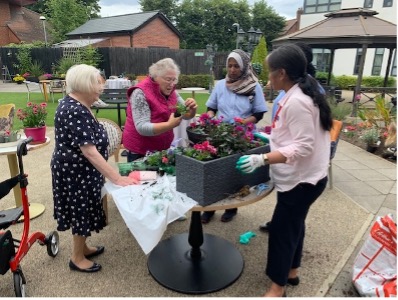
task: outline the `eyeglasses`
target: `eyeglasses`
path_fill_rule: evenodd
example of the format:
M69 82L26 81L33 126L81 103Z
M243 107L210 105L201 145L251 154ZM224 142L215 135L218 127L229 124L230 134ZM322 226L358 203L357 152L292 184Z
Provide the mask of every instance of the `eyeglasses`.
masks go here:
M161 78L169 84L176 84L178 83L178 79L176 78L167 77L163 77Z

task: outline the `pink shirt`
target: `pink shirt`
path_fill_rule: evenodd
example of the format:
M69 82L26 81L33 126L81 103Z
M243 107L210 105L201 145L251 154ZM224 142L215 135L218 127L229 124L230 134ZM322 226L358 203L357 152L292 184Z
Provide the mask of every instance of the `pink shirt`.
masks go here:
M327 175L330 152L330 133L322 128L320 121L320 115L319 108L315 106L312 99L303 93L297 84L292 87L280 101L278 111L274 119L272 128L270 145L272 151L278 151L287 158L286 163L271 164L271 177L273 180L277 191L289 191L301 182L315 184Z

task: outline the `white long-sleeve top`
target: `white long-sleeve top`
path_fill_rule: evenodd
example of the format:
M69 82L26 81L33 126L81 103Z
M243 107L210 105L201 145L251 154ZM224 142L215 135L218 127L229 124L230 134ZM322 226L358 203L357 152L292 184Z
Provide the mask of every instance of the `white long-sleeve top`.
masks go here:
M330 152L330 133L322 128L320 121L320 113L319 108L315 106L312 99L303 93L297 84L292 87L280 101L280 107L274 119L270 142L272 151L277 150L287 158L286 163L274 164L271 165L271 175L277 191L289 191L300 183L308 183L315 184L327 175Z

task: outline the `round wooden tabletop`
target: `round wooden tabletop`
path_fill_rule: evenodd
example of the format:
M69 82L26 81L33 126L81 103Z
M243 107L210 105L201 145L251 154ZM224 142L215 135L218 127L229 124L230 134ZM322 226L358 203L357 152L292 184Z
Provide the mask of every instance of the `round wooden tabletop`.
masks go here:
M238 195L238 193L226 198L206 206L201 206L197 205L192 208L191 211L206 211L223 210L227 209L236 208L254 203L263 199L271 193L274 187L273 182L269 181L264 184L268 187L260 193L258 189L252 187L250 190L250 194L246 196L242 197Z

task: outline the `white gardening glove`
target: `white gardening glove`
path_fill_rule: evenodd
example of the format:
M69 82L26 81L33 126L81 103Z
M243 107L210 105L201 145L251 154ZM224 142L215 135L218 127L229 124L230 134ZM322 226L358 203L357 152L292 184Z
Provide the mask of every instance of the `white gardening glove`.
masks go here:
M236 168L239 170L244 173L251 173L257 169L258 168L265 165L263 155L261 154L254 154L250 155L245 155L239 158L238 163L237 161Z

